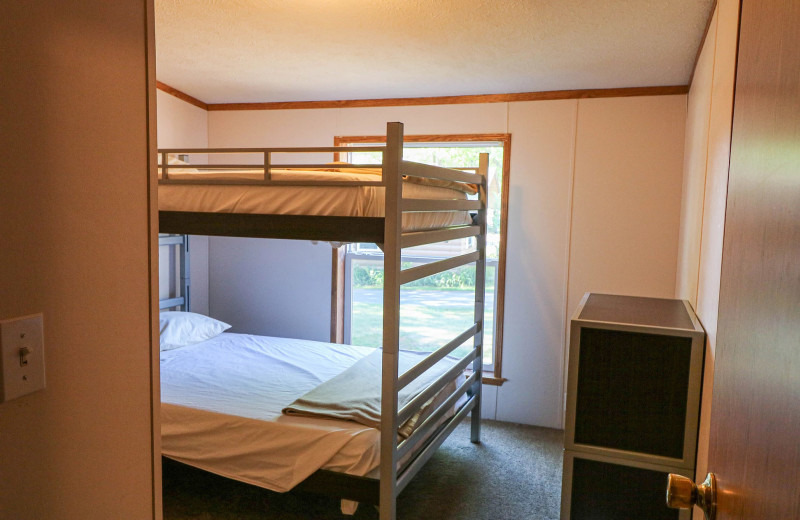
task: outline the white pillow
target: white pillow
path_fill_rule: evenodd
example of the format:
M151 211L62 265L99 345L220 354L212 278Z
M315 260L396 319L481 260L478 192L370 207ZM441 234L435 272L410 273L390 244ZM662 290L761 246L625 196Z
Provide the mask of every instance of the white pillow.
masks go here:
M232 326L216 319L196 313L177 311L160 312L160 350L165 351L193 344L213 338Z

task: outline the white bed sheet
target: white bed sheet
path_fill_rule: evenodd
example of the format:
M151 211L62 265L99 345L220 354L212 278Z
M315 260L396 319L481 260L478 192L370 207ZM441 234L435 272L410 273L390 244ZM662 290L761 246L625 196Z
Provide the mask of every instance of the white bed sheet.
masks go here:
M158 188L159 210L164 211L329 216L377 217L385 216L384 188L380 186L335 186L331 187L256 185L169 185L161 184ZM472 223L468 212L430 212L408 213L403 215L403 230L408 231L438 228ZM273 180L290 181L381 181L380 175L357 173L313 171L290 171L277 170L272 172ZM403 185L403 197L418 199L465 199L466 195L461 191L444 187L424 185L406 181ZM210 180L223 179L260 179L264 175L259 172L200 173L190 169L170 170L170 179Z
M333 377L373 350L368 348L283 338L224 333L217 337L201 343L161 353L161 412L162 454L184 463L227 477L281 492L289 490L320 468L361 476L378 476L380 434L378 430L353 422L282 415L281 410L320 383Z

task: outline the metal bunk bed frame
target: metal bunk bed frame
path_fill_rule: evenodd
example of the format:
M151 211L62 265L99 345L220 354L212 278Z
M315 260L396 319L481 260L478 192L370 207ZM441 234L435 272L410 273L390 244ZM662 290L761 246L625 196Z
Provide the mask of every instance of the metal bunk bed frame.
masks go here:
M297 488L330 493L340 497L379 505L380 520L396 520L396 497L461 421L471 412L471 442L480 443L480 430L486 247L486 215L488 154L481 154L479 163L475 173L403 161L403 123L387 123L386 146L358 148L383 152L382 182L338 182L320 183L273 181L270 177L271 168L306 167L311 165L270 165L272 153L297 152L345 152L353 150L345 147L315 148L231 149L176 149L158 150L162 157L162 184L189 182L169 179L168 154L199 153L254 152L263 153L264 178L258 184L293 185L379 185L385 187L385 218L349 217L158 212L160 233L171 233L342 241L381 243L384 253L383 329L381 432L393 432L423 404L471 366L471 373L457 389L410 437L399 443L396 435L380 435L380 480L319 470ZM460 335L430 354L414 368L398 377L400 291L403 284L471 263L476 265L474 323ZM474 184L478 186L478 200L409 199L402 197L402 175ZM476 251L406 269L401 268L401 253L404 248L468 237L476 237ZM404 408L398 410L398 392L470 338L474 340L472 351ZM403 212L474 211L478 213L472 224L427 231L403 232L401 226ZM183 297L188 305L188 262L181 262ZM188 250L188 240L179 241L181 237L164 237L162 244L182 245L183 254ZM465 394L467 399L451 418L438 424ZM419 452L398 470L398 461L414 448ZM181 305L177 298L163 304L162 308ZM214 184L241 184L242 181L218 181ZM224 169L232 166L223 165L210 168ZM426 439L421 449L416 445Z
M190 311L190 270L189 235L165 235L159 234L159 247L164 246L172 247L176 249L175 263L177 263L177 270L178 274L175 286L171 288L169 297L160 300L159 310L175 308L185 311Z

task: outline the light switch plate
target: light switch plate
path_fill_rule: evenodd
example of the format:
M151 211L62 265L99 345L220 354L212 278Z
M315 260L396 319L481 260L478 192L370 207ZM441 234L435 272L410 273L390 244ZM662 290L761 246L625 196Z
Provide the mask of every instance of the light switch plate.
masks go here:
M0 351L2 355L0 359L0 402L7 401L45 388L45 377L43 331L43 314L36 314L17 318L0 321Z

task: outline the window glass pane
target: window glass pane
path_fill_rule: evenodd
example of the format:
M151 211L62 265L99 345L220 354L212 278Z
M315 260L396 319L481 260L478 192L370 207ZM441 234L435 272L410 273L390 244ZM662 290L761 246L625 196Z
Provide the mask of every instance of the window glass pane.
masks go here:
M489 153L489 163L487 201L487 259L499 259L499 250L501 210L503 150L502 145L487 143L465 143L461 144L447 143L446 145L434 146L430 144L406 143L403 153L404 160L419 162L447 167L472 167L477 166L480 153ZM359 152L355 151L350 153L349 161L353 163L362 163L381 164L381 152Z
M401 289L400 324L400 347L405 350L432 351L446 344L471 326L474 318L474 298L475 270L474 265L460 267L406 284ZM352 295L351 344L379 348L382 339L383 281L383 264L380 258L354 258L351 264ZM487 269L485 309L484 364L490 364L492 359L492 341L494 301L494 275L496 268ZM473 341L469 341L455 351L455 355L462 356L471 350ZM411 267L422 262L404 261L403 268Z
M446 344L473 324L475 269L473 265L442 273L404 285L401 289L400 344L402 349L417 350L432 350ZM461 143L405 143L403 155L404 160L455 168L477 166L480 153L489 153L487 204L487 253L484 331L484 365L491 370L493 363L493 347L496 277L500 243L503 149L500 143L465 142ZM350 318L349 323L350 343L376 347L381 344L382 328L382 291L383 275L382 252L373 244L353 244L348 247L348 255L351 259L350 280ZM475 238L468 238L404 249L403 266L459 255L475 249ZM361 164L381 164L381 152L349 152L348 162ZM471 349L471 340L455 353L462 354Z

